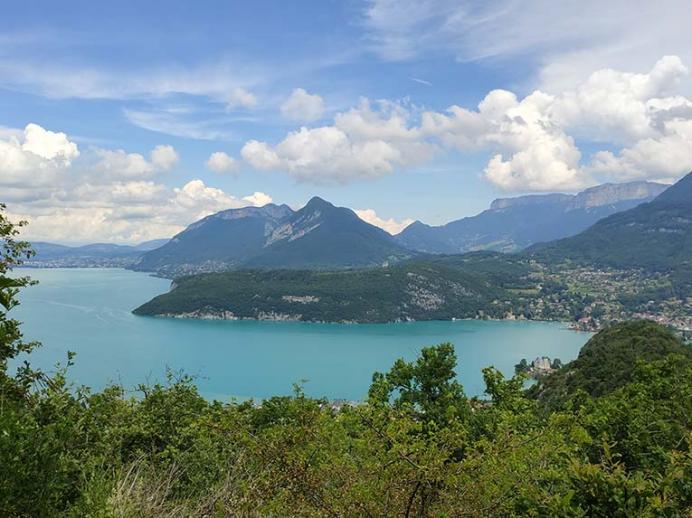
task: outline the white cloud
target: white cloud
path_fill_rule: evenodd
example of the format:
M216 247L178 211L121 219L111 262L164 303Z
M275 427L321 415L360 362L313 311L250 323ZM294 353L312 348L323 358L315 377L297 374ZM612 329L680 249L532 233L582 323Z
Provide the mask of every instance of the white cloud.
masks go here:
M255 192L251 195L249 195L242 198L245 201L254 206L260 207L268 204L273 202L272 197L262 192Z
M229 121L205 120L192 119L188 114L180 111L168 109L150 110L151 111L141 110L125 109L123 113L130 123L147 130L183 138L202 140L216 140L225 141L232 140L234 136L232 131L226 129L225 124Z
M554 108L554 117L560 124L584 135L591 139L601 139L607 141L618 140L622 141L653 136L658 129L653 118L656 114L683 106L689 107L689 101L680 97L664 97L674 92L680 81L689 72L678 56L665 56L658 60L649 72L634 74L609 68L596 71L574 89L561 94Z
M211 154L206 162L206 167L210 170L216 172L235 172L238 168L238 164L235 159L224 152L215 152Z
M259 191L240 199L214 187L207 186L202 180L194 179L180 187L171 189L155 182L143 181L127 181L101 185L84 184L64 192L54 198L48 204L30 200L8 204L8 214L14 219L25 219L30 222L24 233L26 239L73 242L102 241L134 243L150 239L169 237L181 231L189 224L217 211L251 205L262 205L271 201L271 197Z
M277 154L266 143L255 140L250 140L245 144L241 150L241 155L246 162L256 169L265 170L271 170L280 167L281 162Z
M675 180L683 174L692 170L692 119L683 120L679 119L665 122L661 131L657 136L638 140L632 146L624 148L617 153L609 151L602 151L596 154L593 160L588 166L588 170L595 174L602 174L617 180L642 179Z
M152 149L150 162L142 154L110 149L92 148L82 155L64 134L49 131L30 123L25 130L4 131L0 137L0 186L3 201L8 203L11 218L30 220L25 236L33 240L134 242L173 235L195 220L220 210L251 205L262 205L271 201L271 197L259 191L244 197L237 197L205 184L199 179L192 180L177 188L172 188L150 179L158 173L170 169L178 160L174 147L161 145Z
M100 157L100 161L96 164L95 169L105 177L110 178L138 178L147 177L153 175L155 171L154 166L142 155L138 153L128 153L121 149L116 150L102 149L97 149L96 154Z
M221 102L228 101L229 92L248 89L265 81L268 76L267 72L255 62L250 63L221 59L196 66L166 65L133 67L129 66L125 69L110 68L94 65L51 60L47 58L24 56L20 59L10 54L0 54L0 85L53 98L116 99L158 99L179 94L204 97Z
M399 103L362 100L358 106L335 115L333 125L293 130L275 145L251 140L242 149L243 158L254 168L264 170L282 170L299 180L316 184L339 183L378 177L400 169L423 163L444 148L454 148L464 152L488 152L490 157L483 173L490 182L508 191L533 191L576 190L601 181L641 178L668 180L691 170L689 123L692 119L692 100L678 94L682 80L688 72L678 56L663 56L647 73L634 73L605 68L592 73L574 88L555 95L537 90L522 98L507 90L493 90L473 109L453 105L444 112L424 111ZM579 146L579 139L604 143L607 148L591 156L584 155Z
M378 216L375 210L371 209L353 209L359 218L366 222L378 227L393 235L400 233L401 231L414 222L414 220L409 218L399 221L392 218L387 219L383 219Z
M318 95L314 94L309 94L304 88L296 88L281 106L280 109L283 116L288 119L293 121L306 123L320 119L323 115L324 109L323 99Z
M290 133L274 147L264 142L250 141L241 149L242 156L252 167L262 170L284 169L298 180L320 184L346 183L359 178L375 178L392 172L397 167L406 167L420 163L429 158L436 150L429 143L418 140L419 131L407 128L408 114L404 109L394 103L380 102L375 110L367 100L362 100L359 106L336 116L334 125L314 128L303 127Z
M496 149L500 152L493 155L485 170L486 177L493 183L507 190L571 190L586 186L589 181L579 170L581 155L574 141L550 115L555 102L553 97L538 91L519 101L513 93L502 90L496 90L489 93L478 106L478 111L471 111L458 107L452 107L446 115L431 112L423 116L423 126L426 133L438 136L448 145L453 145L462 150L478 148Z
M22 145L22 150L30 152L42 158L55 161L63 165L68 166L71 160L80 155L76 144L69 141L65 133L48 131L36 124L31 123L26 126L24 133L24 142Z
M369 0L364 18L371 50L386 60L408 60L431 54L447 53L461 61L498 60L516 60L517 56L522 56L537 64L537 77L542 90L555 94L573 88L592 71L608 67L625 70L643 70L662 55L679 54L685 62L692 62L692 34L689 30L690 7L688 0L662 0L658 2L639 2L634 9L631 0L611 0L605 4L599 0L585 0L578 2L555 2L551 0L478 2L471 0Z
M423 114L421 127L424 133L462 150L477 149L498 149L485 168L485 176L493 183L505 189L521 191L572 190L592 184L599 180L625 180L637 178L667 180L683 174L692 167L689 151L691 144L687 121L692 120L692 101L674 94L675 87L688 71L677 56L666 56L658 61L647 74L636 74L607 69L596 71L574 89L555 96L537 90L519 101L513 93L501 90L490 92L474 111L454 106L445 114L429 112ZM604 150L585 160L572 134L593 141L601 140L612 145L625 144L619 154Z
M154 167L165 171L169 170L179 162L179 156L173 146L167 145L157 145L150 153L152 163Z
M68 168L73 160L78 157L80 153L76 144L70 141L64 133L48 131L38 125L31 123L22 130L4 130L5 138L0 138L0 185L4 188L13 187L13 191L5 190L4 195L5 199L12 197L23 197L27 194L21 190L35 188L37 193L43 193L38 189L54 181L60 170Z
M94 171L100 173L104 179L139 179L151 177L160 172L170 170L179 160L178 154L171 145L157 145L150 153L151 161L147 160L144 156L138 153L128 153L121 149L114 150L98 148L93 151L99 159L93 167Z
M232 89L227 99L227 109L233 109L238 107L251 108L256 106L258 102L257 98L255 95L243 88L237 87Z

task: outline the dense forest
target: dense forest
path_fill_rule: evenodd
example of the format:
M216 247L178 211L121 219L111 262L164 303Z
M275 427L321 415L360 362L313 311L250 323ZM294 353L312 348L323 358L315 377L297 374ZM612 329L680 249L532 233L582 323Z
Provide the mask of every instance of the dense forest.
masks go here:
M519 258L496 253L483 252L457 256L446 256L407 262L389 267L330 271L308 270L241 270L193 275L175 279L172 290L153 299L135 310L139 315L184 315L210 317L274 319L279 318L313 321L377 322L463 318L476 318L480 314L500 318L512 307L511 303L516 297L515 289L532 289L536 283L526 278L531 268Z
M637 321L612 326L591 339L577 359L525 390L526 380L520 375L507 379L491 366L484 370L487 398L467 398L456 376L454 348L449 344L426 347L415 362L397 361L387 373L375 373L367 398L361 405L338 406L308 397L296 386L294 396L244 402L207 401L198 394L192 378L171 375L166 385L140 386L135 395L116 385L97 392L68 383L71 354L63 368L50 375L30 367L31 350L39 345L26 342L11 311L29 279L11 277L11 269L32 253L18 238L19 228L0 215L0 516L10 516L560 516L689 516L692 511L692 363L688 349L669 330L651 322ZM19 359L28 359L16 370L8 368Z

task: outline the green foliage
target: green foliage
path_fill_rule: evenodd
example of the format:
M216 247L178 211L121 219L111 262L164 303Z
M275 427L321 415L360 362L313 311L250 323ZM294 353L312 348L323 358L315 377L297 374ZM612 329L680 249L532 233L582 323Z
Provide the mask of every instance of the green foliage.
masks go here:
M368 400L373 405L387 405L391 403L393 408L407 411L418 421L428 424L432 423L439 428L448 426L453 422L468 420L470 409L462 388L455 378L456 357L453 346L448 342L434 347L423 348L419 357L415 362L406 362L401 359L397 360L387 374L374 373Z
M453 377L454 357L448 344L426 349L419 360L409 363L397 362L387 375L376 376L369 403L335 410L298 392L292 397L273 398L260 404L208 402L198 396L191 379L171 377L165 386L141 387L141 398L126 398L118 386L96 394L68 389L64 379L38 390L30 401L3 402L0 413L0 516L207 516L239 515L501 516L612 516L655 515L682 516L692 500L689 412L692 399L692 376L676 357L638 367L632 382L602 398L585 397L573 411L542 415L522 391L522 378L505 379L494 369L484 371L490 401L467 401Z
M582 348L576 360L570 362L555 373L542 379L529 392L544 405L553 408L559 408L580 390L592 396L603 396L624 385L631 382L638 361L652 361L663 358L671 354L679 354L692 363L692 350L681 343L680 339L668 329L651 321L639 320L619 324L603 330L590 339Z
M689 270L692 251L692 172L651 202L640 205L632 209L614 214L601 220L583 232L575 236L532 247L529 254L549 262L571 261L579 263L622 268L643 268L662 271ZM692 292L686 291L687 297Z
M522 358L516 365L515 363L514 371L515 369L515 374L525 373L529 371L530 367L528 361L524 358Z
M135 310L138 315L198 314L221 315L228 311L238 318L287 318L308 321L330 321L383 322L413 319L422 320L478 317L480 309L488 316L503 316L509 306L503 302L515 298L510 289L527 283L528 266L517 259L496 254L470 255L459 258L453 256L413 262L386 268L338 271L276 270L247 270L195 275L176 279L174 289L149 301Z
M15 358L21 354L29 352L39 344L32 342L25 342L18 321L9 317L7 313L19 304L17 297L20 289L31 284L31 279L23 277L12 277L8 275L12 268L21 264L24 259L30 258L33 253L28 243L18 240L19 229L25 225L24 221L14 224L4 216L5 205L0 203L0 391L16 396L20 396L24 394L29 384L40 375L26 365L20 369L19 375L15 378L7 376L8 361Z
M604 331L587 344L579 359L565 366L554 378L571 390L569 403L547 410L525 394L523 375L507 379L493 367L483 371L488 399L467 399L455 376L456 358L450 343L424 348L415 362L397 361L387 374L375 373L367 402L334 410L326 401L307 398L298 385L293 397L275 397L262 402L224 403L202 399L191 378L170 373L166 385L140 386L135 396L128 396L116 385L96 393L69 385L65 368L50 378L27 368L12 376L2 370L0 397L0 516L313 516L671 516L689 516L692 509L692 364L687 350L659 325L636 321ZM18 325L6 316L25 280L5 285L2 321L11 332L3 350L8 358L25 350ZM27 250L13 240L14 227L3 219L5 243L0 280Z

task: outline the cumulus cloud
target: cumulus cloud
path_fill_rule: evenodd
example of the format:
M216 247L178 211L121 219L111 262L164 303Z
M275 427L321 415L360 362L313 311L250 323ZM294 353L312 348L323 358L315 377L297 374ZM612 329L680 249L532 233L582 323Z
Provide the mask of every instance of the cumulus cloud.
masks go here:
M46 204L33 199L8 204L8 214L15 219L26 219L30 223L25 232L27 239L73 242L96 241L128 242L133 243L158 238L170 237L181 231L189 224L215 212L252 205L261 206L271 201L271 197L261 192L238 198L220 189L209 186L199 179L193 179L181 186L172 189L151 181L127 181L101 185L84 184L64 191L55 196Z
M318 95L314 94L309 94L304 88L296 88L281 106L280 110L283 116L288 119L293 121L306 123L320 119L323 115L324 109L323 99Z
M243 197L242 199L247 202L251 205L259 207L272 203L273 200L272 197L262 192L254 192L254 194Z
M32 153L44 159L55 161L65 166L69 166L71 160L80 155L76 144L68 140L67 135L61 132L55 132L49 131L36 124L31 123L26 126L24 133L24 141L22 145L22 149Z
M167 145L158 145L150 153L152 163L154 167L164 171L169 170L179 162L179 156L173 146Z
M572 190L585 186L590 181L581 172L579 166L581 154L574 141L552 117L552 109L555 103L555 97L536 91L520 101L511 91L495 90L487 94L475 111L455 106L449 109L447 114L424 113L422 125L425 133L441 138L447 145L452 145L462 150L485 148L500 151L493 155L485 169L486 179L507 190Z
M256 106L258 102L257 97L252 93L243 88L237 87L231 90L228 96L226 105L228 109L233 109L239 107L248 108L252 108Z
M238 164L235 159L224 152L215 152L211 154L206 162L206 166L209 170L220 173L225 172L232 172L238 170Z
M241 151L242 156L252 167L262 170L284 170L299 180L318 184L345 183L358 178L375 178L392 172L397 167L405 167L421 163L432 156L436 147L418 139L419 131L406 127L409 120L408 113L398 104L380 101L375 107L365 98L359 106L336 116L333 125L313 128L303 127L288 134L284 139L274 146L254 140L247 142Z
M380 218L374 209L353 209L359 218L366 222L378 227L393 235L398 234L415 221L412 219L408 218L398 221L392 218L386 219Z
M105 176L115 178L138 178L152 175L155 170L154 166L142 155L138 153L128 153L122 149L116 150L100 149L95 152L100 159L95 168Z
M606 69L596 71L574 89L554 96L537 90L519 101L512 92L501 90L490 92L474 111L454 106L446 114L426 113L422 118L423 130L462 150L481 148L497 149L485 169L485 175L492 183L509 190L571 190L592 184L599 180L626 180L640 178L667 180L683 174L692 167L691 146L689 124L692 119L692 103L687 98L674 94L676 84L688 73L678 56L664 56L648 72L638 74ZM621 146L619 153L608 150L597 152L591 157L583 157L573 135L592 141L602 141L610 145Z
M270 170L278 168L281 164L281 162L277 154L272 150L268 144L255 140L250 140L245 144L241 150L241 155L245 161L255 168L261 170Z
M678 56L663 56L647 73L633 73L610 69L596 70L573 89L556 94L537 90L522 98L508 90L492 90L474 109L453 105L443 112L425 111L391 102L362 100L358 106L335 115L332 126L302 127L289 133L275 145L253 140L242 148L243 158L255 169L284 171L299 180L317 184L346 182L377 177L425 162L443 149L453 148L463 152L489 152L489 160L483 173L490 182L507 191L577 190L601 181L641 178L669 180L692 169L690 127L692 119L692 101L676 92L688 71ZM605 149L586 156L580 148L580 140L602 144Z
M119 179L138 179L151 177L158 173L169 170L178 162L179 158L177 153L171 145L157 145L150 153L150 161L138 153L129 153L121 149L114 150L97 148L93 152L99 159L93 167L95 171L100 173L104 178Z
M171 168L179 159L174 147L161 145L152 149L149 161L142 154L110 149L93 148L82 154L66 135L31 124L23 130L3 131L0 137L0 185L3 201L8 202L8 212L12 218L30 220L25 237L35 240L136 242L159 237L170 237L195 220L220 210L267 203L272 200L267 194L256 192L244 197L237 197L195 179L175 188L156 182L155 175Z
M36 124L30 123L22 130L4 131L6 138L0 138L0 187L14 187L13 191L5 190L5 197L22 197L21 187L29 188L31 186L38 188L54 180L60 170L68 168L73 160L78 157L80 153L76 144L68 139L65 133L48 131Z

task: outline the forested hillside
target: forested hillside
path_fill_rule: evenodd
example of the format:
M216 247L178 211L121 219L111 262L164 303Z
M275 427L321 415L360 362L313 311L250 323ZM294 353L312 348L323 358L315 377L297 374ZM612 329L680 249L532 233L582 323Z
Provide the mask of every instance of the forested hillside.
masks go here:
M134 313L144 315L234 319L239 318L342 322L379 322L465 318L476 318L480 315L502 317L511 307L503 302L517 297L513 289L535 286L527 277L530 270L529 266L516 258L499 254L483 253L457 257L453 256L409 262L391 267L340 271L288 270L243 270L195 275L176 279L172 289L137 308Z
M576 236L534 246L528 251L539 260L551 262L571 261L583 264L624 268L643 268L655 270L687 270L688 277L692 258L692 173L690 173L653 200L626 211L618 213L601 220L588 229Z

